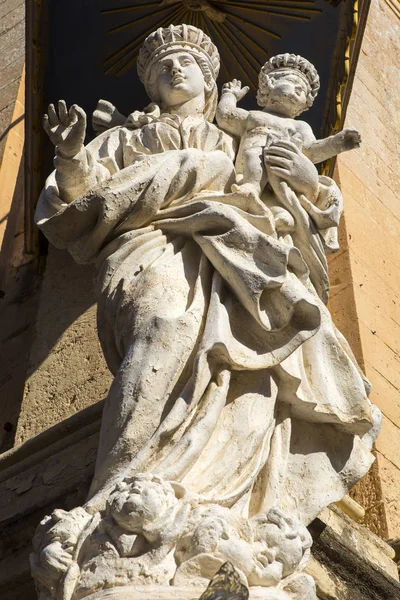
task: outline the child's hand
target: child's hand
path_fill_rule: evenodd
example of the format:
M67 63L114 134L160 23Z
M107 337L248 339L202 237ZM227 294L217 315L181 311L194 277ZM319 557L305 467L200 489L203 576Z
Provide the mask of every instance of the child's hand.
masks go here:
M237 101L241 100L248 92L250 88L248 86L242 87L241 81L234 78L231 82L225 83L222 87L222 94L225 92L230 92L236 97Z
M339 132L336 136L340 144L341 151L346 151L354 149L359 147L361 143L361 136L359 132L355 129L344 129L343 131Z

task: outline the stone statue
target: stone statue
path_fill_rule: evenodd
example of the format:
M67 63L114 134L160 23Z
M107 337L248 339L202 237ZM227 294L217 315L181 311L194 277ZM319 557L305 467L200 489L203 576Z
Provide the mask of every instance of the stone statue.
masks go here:
M294 119L312 105L319 89L319 77L313 65L300 56L291 54L273 56L264 65L260 73L257 100L263 111L247 111L236 107L236 103L249 91L248 86L242 89L240 81L235 80L224 85L217 112L217 121L220 127L229 133L241 136L241 141L235 165L238 175L243 174L239 190L258 195L263 191L267 182L266 171L262 158L262 153L272 142L279 147L279 140L289 140L298 145L313 163L320 163L342 152L356 148L360 145L360 134L355 130L347 129L325 139L317 141L310 126L304 121ZM285 161L288 157L286 149L282 148L278 164L274 157L266 157L271 171L276 174L280 174L280 169L285 168ZM300 201L305 210L314 211L313 204L299 196Z
M369 388L345 340L336 329L326 307L328 284L326 254L337 250L337 228L342 208L341 192L330 178L319 176L314 164L290 138L272 140L262 153L267 183L260 196L241 189L235 168L236 139L213 124L217 103L218 51L209 38L196 26L172 25L148 35L138 57L138 72L153 104L124 118L113 106L103 100L93 116L99 135L85 147L86 115L79 107L50 106L44 127L56 146L55 170L48 179L37 208L36 223L58 248L66 248L79 263L95 262L97 268L98 328L103 351L114 378L105 406L94 478L86 505L69 512L56 511L42 522L35 537L32 567L41 600L101 598L103 589L131 590L129 598L171 598L171 584L186 598L195 597L191 588L205 585L225 561L233 562L244 584L260 591L259 599L315 599L315 585L304 571L312 542L305 527L327 505L340 499L366 473L372 461L371 446L379 428L379 415L366 396Z

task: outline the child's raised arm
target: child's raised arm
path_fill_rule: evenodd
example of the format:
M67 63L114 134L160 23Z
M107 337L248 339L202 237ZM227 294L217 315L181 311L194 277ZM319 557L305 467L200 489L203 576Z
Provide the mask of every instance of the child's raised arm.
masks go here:
M242 88L241 82L235 79L230 82L223 85L222 90L221 98L218 104L216 116L217 123L222 129L235 136L240 136L244 134L246 127L246 123L249 113L248 111L237 107L237 102L245 96L249 90L248 86Z
M318 164L343 152L354 149L359 147L361 142L361 136L357 130L349 129L346 129L334 135L321 140L316 140L307 145L306 143L303 148L303 151L306 155L314 164Z

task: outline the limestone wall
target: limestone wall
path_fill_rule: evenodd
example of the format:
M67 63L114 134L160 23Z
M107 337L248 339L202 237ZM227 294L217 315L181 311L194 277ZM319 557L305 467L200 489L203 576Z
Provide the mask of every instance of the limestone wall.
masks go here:
M342 250L331 263L332 300L331 305L337 324L348 339L373 386L371 400L379 406L383 413L382 431L376 445L377 463L370 479L375 481L362 494L365 507L380 535L391 538L400 536L400 256L399 248L400 232L400 31L400 6L396 0L372 0L346 119L345 126L358 128L362 135L363 143L360 149L343 155L337 161L337 172L345 202L345 216L342 228Z
M12 117L17 95L25 58L24 54L25 48L25 2L21 0L6 0L0 3L0 162L3 155L6 142L6 137L12 121Z
M104 398L110 383L110 375L104 361L97 338L94 299L92 284L93 271L75 264L67 253L50 248L48 257L39 252L37 246L31 254L26 252L24 236L26 224L24 166L25 90L24 64L25 60L25 2L21 0L2 0L0 4L0 354L0 454L59 422L63 421L83 408ZM32 93L32 83L28 81L28 90ZM33 202L34 198L27 198L27 202ZM27 47L28 54L33 47Z
M15 444L21 443L37 435L46 429L61 422L83 409L105 398L112 380L111 374L106 366L97 335L95 298L93 289L94 267L77 265L68 253L50 246L39 297L39 308L36 316L35 331L28 364L24 393L16 433Z
M26 367L36 310L36 292L41 278L35 272L33 256L25 254L24 243L24 176L23 157L25 112L24 97L25 23L25 3L21 0L3 0L0 4L0 249L0 420L0 453L13 446L17 422L22 398Z

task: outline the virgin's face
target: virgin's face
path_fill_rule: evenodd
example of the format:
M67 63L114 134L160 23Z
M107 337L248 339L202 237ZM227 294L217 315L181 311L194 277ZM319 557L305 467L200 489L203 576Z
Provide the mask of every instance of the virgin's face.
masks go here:
M157 70L157 74L158 92L163 106L167 108L182 104L201 95L204 96L205 84L204 76L200 67L192 55L184 52L178 52L169 55L159 60L156 66Z

